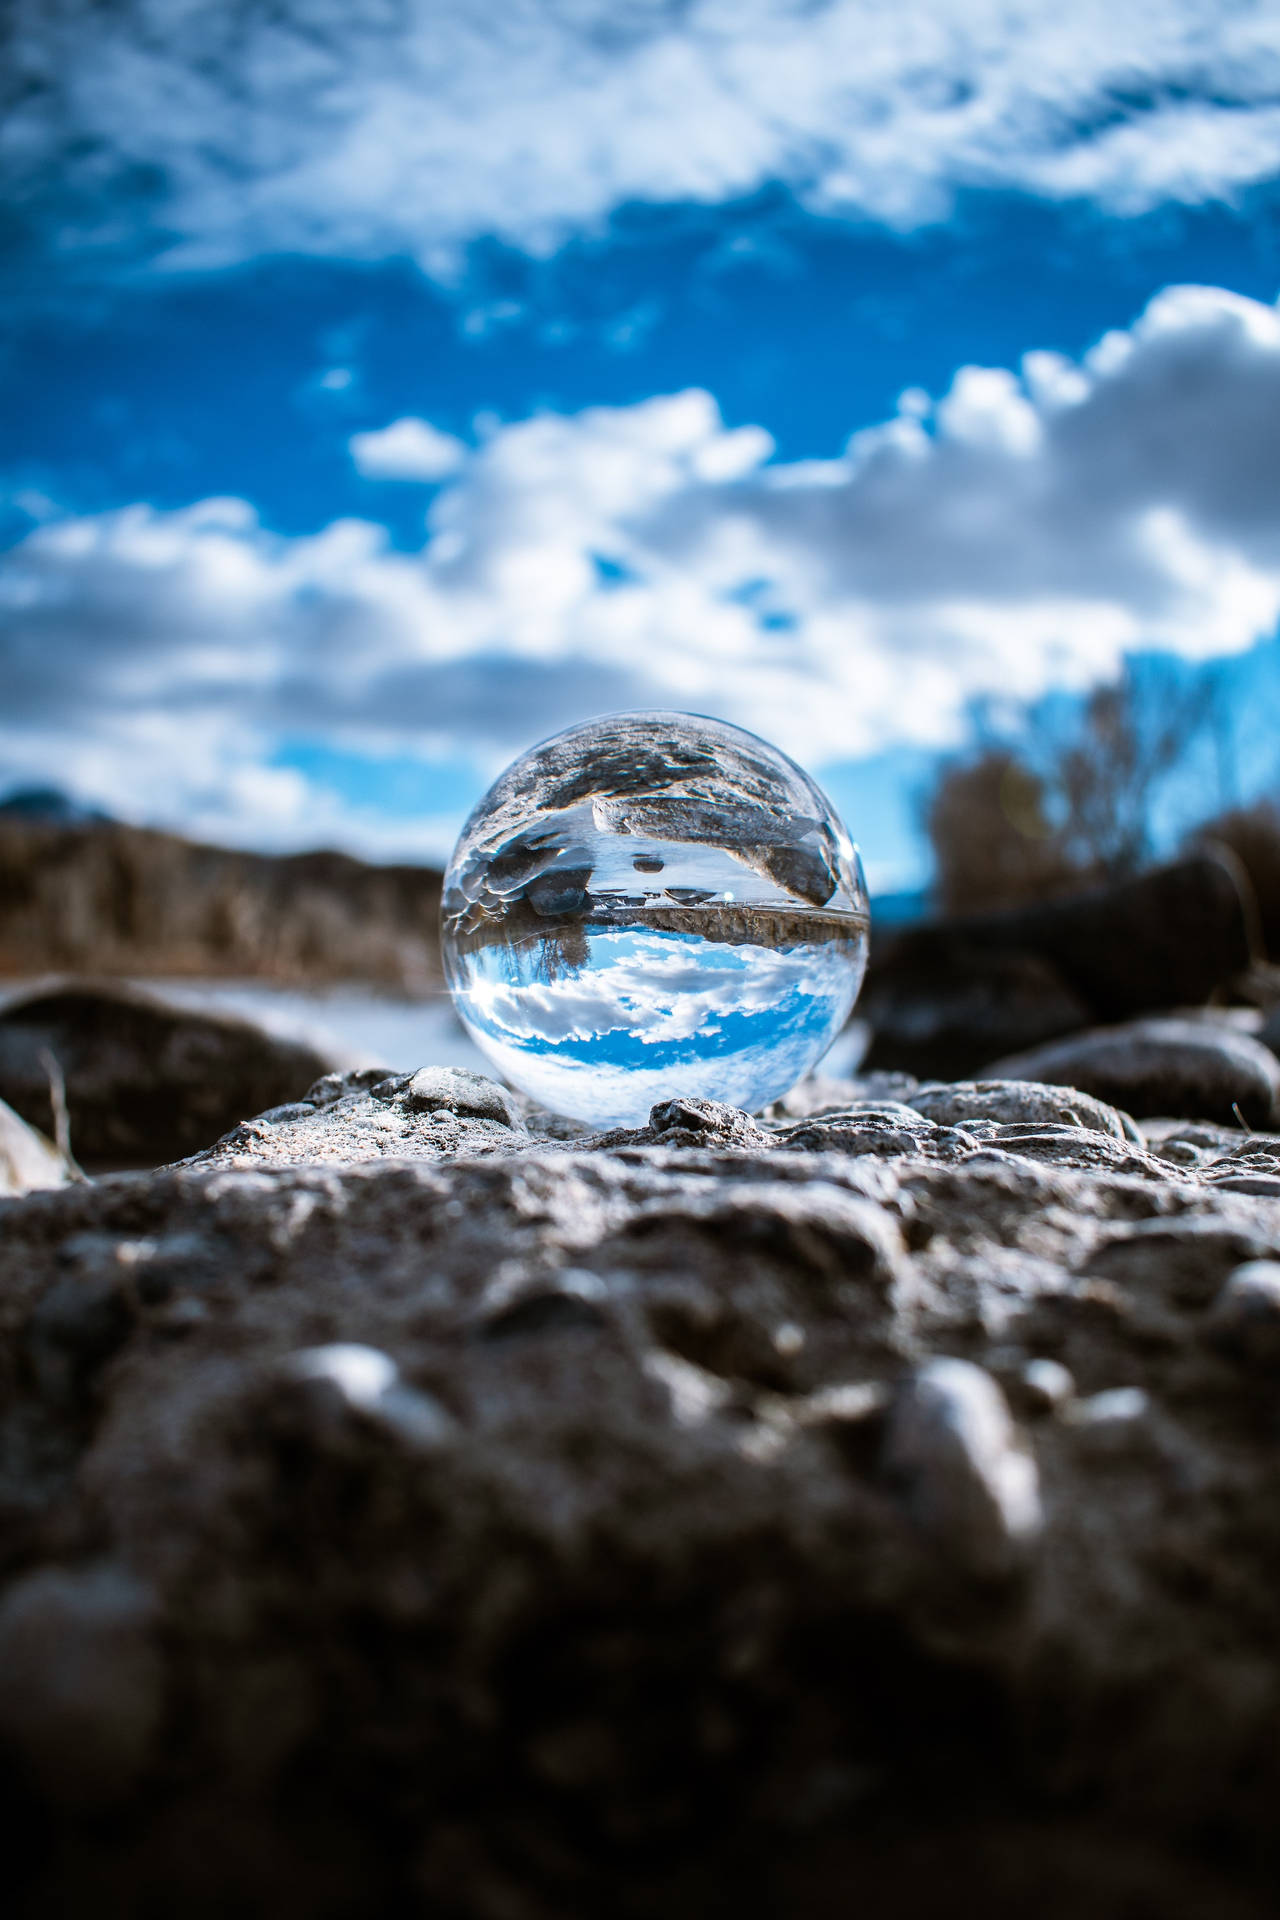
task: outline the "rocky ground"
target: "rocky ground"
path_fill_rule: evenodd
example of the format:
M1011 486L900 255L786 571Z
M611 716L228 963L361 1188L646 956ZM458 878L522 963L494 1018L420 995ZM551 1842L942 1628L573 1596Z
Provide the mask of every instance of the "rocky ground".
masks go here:
M1280 1540L1280 1135L1199 1118L1134 1119L1084 1092L1026 1082L918 1084L902 1074L809 1085L762 1121L700 1101L669 1102L638 1132L587 1137L470 1076L439 1070L329 1078L183 1164L0 1202L0 1732L12 1834L7 1872L25 1914L429 1916L443 1920L700 1920L849 1915L1242 1920L1276 1911Z

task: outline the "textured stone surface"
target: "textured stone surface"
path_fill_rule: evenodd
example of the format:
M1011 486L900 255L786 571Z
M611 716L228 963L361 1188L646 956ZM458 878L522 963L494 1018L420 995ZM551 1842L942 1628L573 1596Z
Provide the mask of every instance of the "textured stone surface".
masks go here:
M1280 1363L1280 1262L1267 1259L1245 1262L1230 1275L1214 1303L1206 1323L1207 1334L1236 1356L1274 1371Z
M1130 1117L1076 1089L1024 1080L1003 1079L977 1082L927 1083L912 1091L909 1103L926 1117L945 1125L985 1119L1004 1124L1044 1122L1073 1126L1140 1143L1142 1139Z
M0 1013L0 1095L30 1124L51 1135L55 1129L50 1098L50 1059L64 1075L72 1152L85 1168L156 1166L209 1145L238 1120L297 1097L334 1063L311 1047L276 1036L234 1016L182 1007L154 994L114 984L82 983L45 991L6 1005Z
M1261 1042L1223 1022L1156 1017L1093 1030L994 1063L986 1070L987 1078L1049 1082L1083 1090L1139 1118L1176 1115L1230 1124L1238 1118L1250 1126L1264 1126L1280 1113L1280 1062Z
M390 1076L383 1069L373 1068L325 1075L297 1099L238 1124L196 1158L292 1164L305 1161L339 1164L407 1155L430 1159L508 1151L529 1136L519 1113L520 1099L498 1084L460 1069L434 1068Z
M584 1140L488 1116L479 1091L355 1074L183 1165L0 1203L0 1768L11 1814L7 1880L23 1913L417 1915L454 1920L948 1915L1257 1920L1275 1911L1280 1520L1274 1304L1280 1200L1229 1181L1280 1177L1280 1140L1192 1122L1129 1139L1093 1105L995 1118L989 1088L918 1091L938 1120L879 1088L831 1087L813 1110L757 1122L706 1101L668 1102L649 1128Z

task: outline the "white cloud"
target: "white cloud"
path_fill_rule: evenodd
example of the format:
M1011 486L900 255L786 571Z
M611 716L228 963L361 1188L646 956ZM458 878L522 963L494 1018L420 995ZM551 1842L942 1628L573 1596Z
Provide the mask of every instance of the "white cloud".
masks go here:
M458 471L465 461L467 450L463 442L419 418L405 417L380 430L358 433L349 440L350 453L358 470L366 478L399 481L438 482Z
M1208 287L1162 293L1129 332L1109 335L1080 363L1029 353L1021 371L963 368L937 402L913 389L904 415L855 437L842 460L773 466L763 430L724 431L710 396L693 392L569 416L547 414L493 430L436 496L422 553L394 553L378 527L346 520L302 540L269 535L242 501L214 501L171 514L138 505L100 516L46 520L0 563L4 688L0 759L11 777L59 774L125 815L184 820L235 838L392 840L400 825L350 809L273 761L282 735L322 739L358 755L470 756L479 779L526 743L596 711L660 705L712 712L758 730L812 766L906 742L947 744L975 692L1028 695L1109 672L1127 648L1152 644L1200 658L1241 650L1276 627L1280 603L1280 312Z
M5 62L12 89L0 149L8 205L57 224L59 247L168 248L175 265L222 264L277 250L375 258L406 253L445 273L469 238L491 233L541 253L628 201L717 203L775 179L790 183L812 207L910 225L938 216L958 186L1008 187L1058 198L1085 196L1120 211L1228 196L1280 169L1280 11L1206 0L915 0L887 9L881 0L576 0L517 0L493 10L466 0L409 0L405 6L302 0L251 10L140 0L121 7L19 0Z

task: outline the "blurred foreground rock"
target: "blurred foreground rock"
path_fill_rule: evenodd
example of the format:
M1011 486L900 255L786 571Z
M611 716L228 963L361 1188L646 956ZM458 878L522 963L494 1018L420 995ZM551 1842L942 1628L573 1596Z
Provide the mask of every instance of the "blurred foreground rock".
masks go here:
M866 1066L947 1078L974 1072L993 1059L1031 1048L1081 1028L1207 1001L1258 958L1253 895L1228 854L1204 853L1090 892L1011 910L913 927L876 942L858 1011L874 1029Z
M59 986L0 1008L0 1096L29 1124L52 1136L55 1131L50 1074L60 1072L65 1082L72 1152L85 1168L156 1166L207 1146L240 1119L299 1096L335 1063L313 1048L275 1035L232 1015L189 1009L146 992L114 984L85 982Z
M566 1139L474 1075L334 1076L187 1165L0 1204L0 1762L10 1818L7 1887L22 1914L430 1916L430 1920L775 1920L775 1916L1090 1920L1258 1920L1275 1912L1280 1780L1280 1470L1276 1431L1280 1137L1184 1119L1149 1125L1054 1085L830 1083L760 1122L709 1101L671 1100L638 1132Z

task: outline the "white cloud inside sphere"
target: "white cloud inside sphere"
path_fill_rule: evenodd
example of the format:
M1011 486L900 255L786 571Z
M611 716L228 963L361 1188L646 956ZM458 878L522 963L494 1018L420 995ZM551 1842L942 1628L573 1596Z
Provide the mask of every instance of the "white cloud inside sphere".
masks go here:
M846 955L822 944L784 951L763 946L705 946L694 935L631 931L596 934L585 963L531 984L528 968L515 977L507 949L489 949L471 958L460 995L470 1034L501 1070L559 1109L602 1124L638 1124L656 1098L713 1084L719 1097L751 1110L805 1072L815 1053L844 1024L855 982Z
M1239 651L1275 629L1280 607L1280 327L1277 310L1210 287L1166 289L1128 332L1109 334L1079 363L1031 352L1018 370L962 368L937 403L913 389L896 418L855 436L840 460L772 465L763 429L724 430L711 396L696 391L568 416L547 413L494 430L435 494L422 551L397 553L374 524L342 520L305 539L269 534L241 500L46 520L0 561L5 700L0 711L0 759L9 778L57 776L125 816L168 819L217 836L288 845L325 837L372 851L441 852L455 823L446 810L413 821L347 803L278 758L279 741L301 735L368 757L470 758L479 780L529 742L595 712L645 705L712 712L757 730L814 768L899 743L946 744L958 737L966 701L981 692L1028 696L1110 672L1127 648L1158 645L1195 659Z
M463 442L426 421L410 417L397 420L384 429L353 434L349 442L349 449L356 468L363 477L382 480L435 483L457 472L464 463L467 450Z
M446 275L469 239L487 233L542 254L629 202L716 204L778 179L815 209L911 226L943 215L956 188L991 187L1097 202L1119 212L1230 196L1280 170L1280 13L1270 7L1190 0L916 0L888 9L878 0L696 0L674 7L661 0L520 0L496 10L461 0L354 1L286 0L265 10L134 1L121 6L17 0L3 62L9 93L0 158L9 208L55 224L61 253L86 245L163 252L175 266L219 265L284 251L367 258L407 255Z

